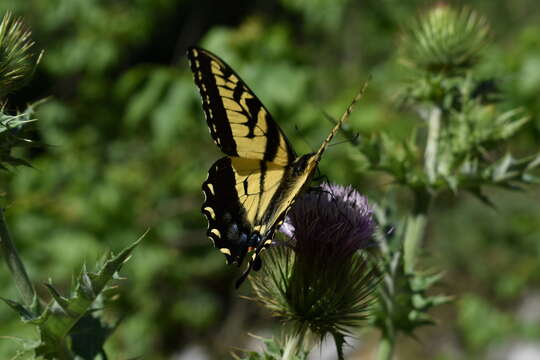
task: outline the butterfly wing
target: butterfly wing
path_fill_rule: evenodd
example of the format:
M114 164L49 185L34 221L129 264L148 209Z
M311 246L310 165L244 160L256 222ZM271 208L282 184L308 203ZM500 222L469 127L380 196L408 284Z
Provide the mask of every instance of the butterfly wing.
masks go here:
M296 155L292 147L284 134L261 102L249 88L229 66L215 55L203 49L192 47L188 49L188 57L196 85L199 89L207 122L212 138L224 153L230 156L262 160L286 166L294 161Z
M236 157L223 157L213 164L209 171L207 180L203 184L203 190L205 197L202 210L209 223L207 234L213 241L215 246L226 256L228 263L241 263L248 250L257 248L261 245L268 245L271 241L277 226L287 210L289 202L282 197L289 191L286 187L289 169L270 162Z
M270 245L276 231L281 224L290 208L312 175L316 166L315 154L304 156L298 160L306 159L304 171L298 171L298 161L287 167L264 161L227 156L220 159L211 167L207 179L203 184L203 190L205 197L202 210L208 221L207 235L211 238L215 245L226 257L228 263L241 264L247 252L253 250L252 256L246 269L236 285L238 287L248 275L251 269L258 270L262 264L259 255L262 250Z
M290 204L286 197L292 163L296 160L296 154L286 137L257 97L231 68L216 56L205 50L193 47L188 50L188 56L195 81L203 101L203 108L211 135L214 141L227 156L220 159L209 170L208 177L202 186L205 197L202 210L208 221L207 235L211 238L217 248L225 255L227 262L241 264L248 251L256 250L247 269L260 267L259 252L271 243L275 231L283 219Z

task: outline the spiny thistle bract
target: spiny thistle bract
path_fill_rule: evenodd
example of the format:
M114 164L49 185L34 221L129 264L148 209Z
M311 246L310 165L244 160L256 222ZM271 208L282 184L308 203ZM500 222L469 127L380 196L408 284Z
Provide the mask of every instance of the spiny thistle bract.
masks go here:
M481 51L485 44L489 34L489 28L486 20L472 11L465 8L458 11L445 4L439 4L418 19L407 26L402 38L402 61L409 66L433 73L448 72L458 72L469 68L477 63Z
M3 108L0 108L0 170L7 170L9 166L16 166L21 165L30 166L30 164L25 160L18 156L13 156L13 150L16 148L28 148L35 145L33 141L26 137L26 134L29 127L28 125L35 121L33 117L36 104L29 106L24 112L17 115L10 115L5 113Z
M320 188L309 192L301 196L289 213L281 230L289 239L281 246L276 246L268 253L266 266L252 279L251 283L259 300L287 325L289 335L297 336L307 345L328 335L334 336L340 356L345 336L351 334L352 328L361 324L366 317L368 308L371 302L371 295L378 278L375 263L369 259L369 253L363 250L373 245L372 238L375 227L371 210L366 199L351 187L323 184Z
M32 75L36 66L40 59L41 54L36 58L30 50L35 43L30 39L31 32L24 27L21 19L13 19L11 13L7 12L4 16L0 24L0 99L25 85Z

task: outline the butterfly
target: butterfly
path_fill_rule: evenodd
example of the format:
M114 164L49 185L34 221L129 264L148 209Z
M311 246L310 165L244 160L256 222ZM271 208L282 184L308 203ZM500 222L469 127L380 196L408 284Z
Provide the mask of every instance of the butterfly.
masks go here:
M365 87L359 93L316 152L298 156L286 136L259 99L233 69L213 53L198 47L190 47L187 53L195 83L199 90L207 123L212 139L225 155L212 165L202 188L205 198L201 209L208 222L207 235L219 251L225 255L227 263L241 265L247 253L252 254L246 269L236 283L236 287L240 286L251 270L259 270L262 265L260 252L271 245L275 234L295 200L310 183L323 153L350 113L354 104L361 96Z

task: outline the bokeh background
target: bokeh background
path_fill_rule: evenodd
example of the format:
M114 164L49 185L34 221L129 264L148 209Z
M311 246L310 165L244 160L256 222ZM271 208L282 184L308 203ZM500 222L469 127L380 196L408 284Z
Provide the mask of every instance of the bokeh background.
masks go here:
M210 139L185 55L186 47L196 43L215 52L231 64L263 101L301 154L318 146L331 127L323 113L339 116L369 74L373 77L365 97L350 118L351 127L365 133L383 130L405 137L418 118L397 106L394 95L405 80L396 56L402 25L435 4L429 1L368 0L191 1L171 0L2 0L0 13L10 10L23 19L33 33L36 51L46 50L32 82L7 100L10 111L23 110L29 103L48 98L38 109L34 138L43 145L24 155L34 166L0 174L10 229L36 285L51 279L64 290L84 262L91 266L108 250L120 251L150 227L150 232L123 271L122 295L110 313L111 319L124 318L107 347L112 359L125 359L141 355L148 359L224 359L236 347L246 347L255 342L247 333L270 336L279 326L262 308L239 297L251 293L246 285L238 292L232 288L239 269L225 266L223 256L213 249L205 235L206 223L199 210L203 199L199 187L219 152ZM416 339L400 337L397 352L400 359L540 359L540 191L532 187L528 192L487 191L498 208L491 210L470 196L444 196L437 204L430 219L424 267L446 271L444 286L436 291L456 296L454 303L442 306L432 314L439 324L419 330ZM510 146L520 153L537 152L540 134L540 3L534 0L491 1L450 2L458 8L464 4L485 16L491 25L491 44L484 51L484 72L499 79L503 100L510 107L523 106L533 119ZM352 184L375 200L383 198L392 185L391 179L362 171L347 144L332 146L321 163L321 171L337 183ZM5 306L0 306L0 336L31 337L32 329L20 326L15 314ZM363 332L350 359L369 359L376 344L377 333ZM18 297L4 264L0 268L0 296L10 298ZM18 343L0 337L0 359L11 359Z

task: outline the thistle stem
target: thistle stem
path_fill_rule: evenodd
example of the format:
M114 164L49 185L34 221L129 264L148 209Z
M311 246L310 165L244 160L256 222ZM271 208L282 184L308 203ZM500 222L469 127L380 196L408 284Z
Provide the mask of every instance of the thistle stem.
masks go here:
M429 209L433 196L427 189L421 188L414 191L415 201L415 205L410 214L405 221L403 239L403 270L407 273L413 273L415 268L418 251L422 244L427 223L427 217ZM381 303L387 314L392 314L394 310L395 292L395 280L401 263L400 252L391 257L387 270L383 278L383 285L379 294ZM395 341L397 334L394 325L392 315L386 317L382 336L378 344L377 360L392 360L394 352ZM391 253L385 238L380 243L382 252L388 257Z
M427 140L424 157L424 164L426 173L430 184L436 183L437 175L437 168L438 146L441 118L441 110L437 107L433 107L429 113L429 116L427 120L428 126L428 133Z
M377 355L376 359L379 360L392 360L394 351L394 337L392 336L385 336L387 335L383 336L379 342Z
M390 260L384 273L383 278L382 285L379 291L379 300L381 305L384 309L385 313L391 314L384 319L384 327L382 333L382 337L379 342L377 354L377 360L391 360L393 355L395 336L395 332L392 315L394 310L395 289L394 282L401 258L400 253L392 253L385 237L381 238L380 246L382 253Z
M399 258L396 253L389 264L388 271L384 276L383 281L383 286L379 294L379 299L387 314L393 314L394 308L395 291L394 280L399 262L400 264ZM384 319L384 328L382 332L382 337L379 343L377 355L377 360L391 360L393 355L395 339L395 332L393 320L393 316L391 315Z
M19 256L15 245L11 239L5 219L3 209L0 208L0 249L4 256L7 266L11 273L21 297L23 301L28 307L32 307L36 298L35 290L29 278L23 263Z
M405 273L413 273L415 268L418 251L421 246L421 243L424 236L425 229L427 222L427 213L419 213L410 215L406 218L405 231L403 245L403 257Z

